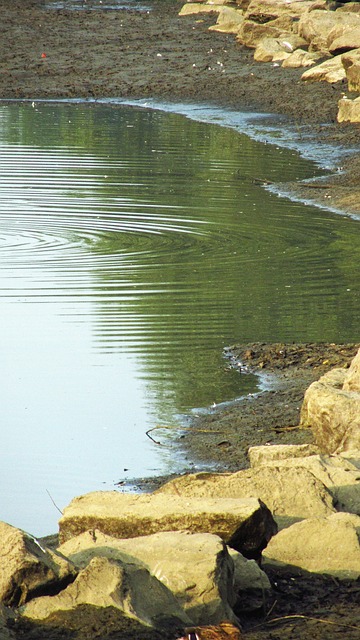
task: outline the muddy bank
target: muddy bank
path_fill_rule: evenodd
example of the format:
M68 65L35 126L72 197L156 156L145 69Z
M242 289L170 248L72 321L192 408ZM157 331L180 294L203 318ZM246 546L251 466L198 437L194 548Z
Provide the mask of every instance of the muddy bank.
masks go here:
M234 35L208 31L208 27L216 22L216 14L178 17L182 3L177 0L151 0L148 11L120 10L109 11L89 10L90 5L77 3L78 10L50 9L51 3L43 0L4 1L2 5L2 18L0 48L0 99L96 98L101 97L144 98L149 96L163 100L206 102L242 110L263 112L283 116L297 127L311 127L311 135L321 142L344 146L355 150L359 150L360 126L336 123L337 103L346 88L346 80L331 84L324 82L305 83L300 80L303 69L283 69L270 63L258 63L253 61L253 51L237 44ZM326 188L303 191L304 197L360 212L360 159L355 157L342 163L347 170ZM70 1L59 6L71 6Z
M232 347L226 354L231 364L245 372L239 375L246 375L246 371L258 373L270 389L246 397L225 407L214 407L209 413L194 418L193 429L184 433L181 440L183 451L188 460L206 466L230 470L237 470L248 466L247 453L249 446L269 444L299 444L312 442L311 430L298 429L300 410L306 388L328 370L335 367L348 367L360 345L350 344L339 345L329 344L266 344L256 343Z

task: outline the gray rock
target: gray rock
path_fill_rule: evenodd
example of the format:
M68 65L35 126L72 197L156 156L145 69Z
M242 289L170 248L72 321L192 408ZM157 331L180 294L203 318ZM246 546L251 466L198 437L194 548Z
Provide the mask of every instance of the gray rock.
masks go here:
M0 602L10 606L19 606L36 595L57 592L76 578L76 568L60 554L44 547L32 536L4 522L0 522Z
M360 575L360 547L359 543L360 523L360 516L343 513L338 513L325 518L312 518L296 524L278 533L270 542L263 554L264 567L269 566L278 568L291 567L309 572L332 575L342 579L357 579Z
M141 563L174 594L180 604L195 624L211 623L215 624L225 620L238 621L232 610L236 597L233 585L234 564L233 558L241 555L234 550L229 556L228 549L219 537L209 534L191 534L187 532L164 532L146 536L127 539L116 539L96 530L92 532L86 532L64 543L59 550L77 565L83 568L96 555L106 554L109 558L111 550L116 553L120 552ZM241 574L248 576L244 565L242 570L237 566L237 585ZM254 589L259 583L259 575L253 570ZM259 572L263 574L254 561L247 561L255 564Z
M94 557L86 568L79 573L75 581L59 594L52 597L44 596L33 600L22 607L20 612L24 617L39 621L46 619L60 611L72 611L82 605L91 605L97 607L112 607L119 610L120 614L134 619L141 623L149 626L160 627L171 624L175 627L191 624L191 620L184 612L171 592L144 567L135 562L125 561L122 557L112 554L112 558L102 557Z
M131 538L164 531L174 531L185 530L194 533L214 533L232 547L250 557L256 557L276 530L276 526L269 509L256 498L245 499L215 498L191 498L179 495L175 490L170 501L165 493L143 494L124 494L116 492L94 492L75 498L65 509L62 517L59 522L59 537L61 543L87 530L98 529L107 534L119 538Z

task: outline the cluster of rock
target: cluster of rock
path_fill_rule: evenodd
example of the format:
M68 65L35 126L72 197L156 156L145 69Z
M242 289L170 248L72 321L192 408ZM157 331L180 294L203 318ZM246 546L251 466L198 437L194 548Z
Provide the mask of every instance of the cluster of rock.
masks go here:
M214 12L218 14L217 22L210 30L235 34L238 43L254 50L254 59L259 62L271 62L277 66L288 68L309 67L302 75L301 79L306 82L323 81L334 83L347 79L348 92L355 95L350 99L346 95L339 101L338 112L338 121L360 122L360 91L360 2L337 3L326 0L209 0L205 3L190 1L180 10L180 16L203 12Z
M302 426L313 429L314 444L261 446L249 449L250 468L233 473L196 473L178 477L151 494L131 494L114 491L96 492L77 497L66 507L59 523L59 546L54 551L32 536L5 523L0 523L0 633L4 639L13 637L6 621L14 610L24 619L45 625L61 611L70 614L83 605L99 608L111 608L117 615L145 628L172 629L175 637L192 638L194 628L199 639L219 638L240 639L239 627L242 613L262 606L271 585L266 573L267 567L335 576L339 579L359 579L360 570L360 349L349 369L334 369L308 388L302 408Z

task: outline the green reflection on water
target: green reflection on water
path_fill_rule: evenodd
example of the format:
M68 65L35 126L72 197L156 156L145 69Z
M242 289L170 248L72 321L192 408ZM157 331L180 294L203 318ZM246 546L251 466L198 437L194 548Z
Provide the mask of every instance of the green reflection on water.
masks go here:
M49 153L49 175L57 177L56 155L62 152L87 161L61 172L63 234L74 239L81 238L83 250L95 259L86 263L93 285L78 292L80 304L85 294L91 302L94 346L105 353L123 349L139 354L140 375L148 384L149 403L160 417L170 420L172 412L230 399L254 389L254 379L229 372L221 356L222 348L232 342L265 341L358 341L359 294L359 263L358 222L329 212L287 200L265 190L258 181L283 182L320 175L320 170L291 151L257 143L229 129L188 120L181 116L132 108L29 105L6 110L6 143L34 146ZM47 216L58 215L58 200L41 213L45 229ZM80 215L79 229L67 223ZM68 202L77 207L66 220ZM75 281L78 276L75 264L71 275Z

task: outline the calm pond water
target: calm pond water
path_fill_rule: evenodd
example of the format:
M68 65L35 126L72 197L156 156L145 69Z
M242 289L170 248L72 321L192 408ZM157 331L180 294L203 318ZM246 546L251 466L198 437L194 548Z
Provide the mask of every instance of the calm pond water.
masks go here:
M193 120L177 114L131 107L28 103L0 105L0 255L1 363L0 384L2 440L0 470L0 518L40 536L55 531L58 515L49 495L61 509L73 496L90 490L111 489L118 480L183 468L168 431L156 434L166 447L155 446L144 433L155 425L178 425L180 416L195 407L207 407L255 390L255 378L227 371L221 349L236 341L358 341L359 295L359 221L281 197L263 188L257 180L284 181L321 175L318 165L290 150L256 142L232 129Z

